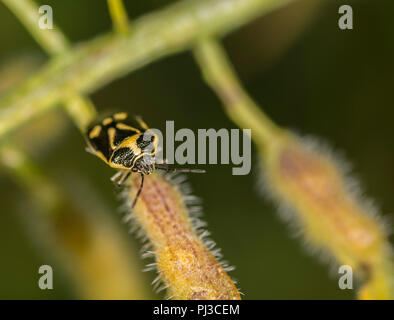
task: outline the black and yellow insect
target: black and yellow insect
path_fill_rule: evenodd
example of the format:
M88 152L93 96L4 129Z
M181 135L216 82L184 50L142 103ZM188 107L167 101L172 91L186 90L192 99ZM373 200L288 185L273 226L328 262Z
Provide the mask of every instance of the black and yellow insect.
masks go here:
M175 172L194 172L201 173L206 171L201 170L181 169L169 169L165 164L156 164L155 157L159 141L157 136L146 124L141 118L136 117L136 123L133 123L128 117L127 113L120 112L93 123L89 126L86 132L86 138L88 145L88 151L97 156L110 166L117 169L122 169L110 179L120 185L122 184L132 172L141 174L141 185L133 202L132 207L134 207L143 187L144 175L149 175L156 169Z

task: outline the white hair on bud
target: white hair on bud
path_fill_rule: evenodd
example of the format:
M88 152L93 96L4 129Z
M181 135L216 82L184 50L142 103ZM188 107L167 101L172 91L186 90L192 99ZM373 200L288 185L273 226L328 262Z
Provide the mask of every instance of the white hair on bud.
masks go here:
M190 185L187 181L187 175L175 172L169 172L167 173L156 173L163 177L168 182L181 194L183 203L187 211L190 222L193 230L213 256L226 272L230 272L234 270L235 266L230 266L227 261L222 260L221 249L216 247L216 242L209 238L210 232L204 229L208 224L199 218L203 215L201 205L202 199L192 194L192 189ZM156 255L153 249L153 245L149 240L145 232L138 222L136 216L131 209L132 201L130 198L129 189L130 187L126 185L123 191L119 193L123 203L120 207L121 211L126 213L123 219L124 223L129 223L131 227L129 232L136 234L143 244L141 251L141 255L143 259L153 259L155 262L147 264L143 271L146 272L156 270L158 274L152 282L153 290L157 293L169 287L163 282L159 271L157 268ZM238 282L229 276L235 285ZM167 297L169 300L171 297Z
M304 147L306 151L322 156L336 168L338 173L342 178L344 189L347 193L365 212L370 217L376 222L386 236L389 234L389 224L384 217L378 214L378 210L375 202L366 197L357 178L353 175L352 168L350 163L341 152L333 151L329 144L316 137L310 136L303 136L293 133L292 138L300 145ZM304 228L295 208L275 190L268 176L266 165L260 158L258 165L260 172L256 186L260 194L269 199L276 206L276 210L281 218L287 222L292 232L291 235L297 238L304 233ZM333 257L327 248L319 247L311 242L305 237L301 237L303 247L312 254L317 256L322 262L327 263L330 267L330 273L337 275L338 262Z

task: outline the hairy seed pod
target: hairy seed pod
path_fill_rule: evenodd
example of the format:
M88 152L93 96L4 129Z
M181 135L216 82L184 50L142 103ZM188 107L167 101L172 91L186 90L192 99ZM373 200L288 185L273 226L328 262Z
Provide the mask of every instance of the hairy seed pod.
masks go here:
M240 299L240 295L233 282L226 273L226 268L219 263L214 254L207 247L213 248L214 243L204 238L210 234L206 231L201 231L198 227L202 225L196 217L189 217L187 203L195 203L196 198L189 195L182 194L179 187L159 174L155 173L145 178L145 182L139 199L131 215L141 227L152 247L149 251L154 253L156 263L151 266L156 267L160 277L164 284L163 288L168 288L168 296L174 299L222 300L235 299ZM128 182L131 187L125 193L125 197L131 202L140 186L139 176L133 175Z
M349 181L348 175L337 160L322 148L285 132L283 135L268 147L261 159L264 164L264 175L266 188L273 199L283 208L284 216L295 221L297 229L302 230L306 240L312 247L321 249L330 256L334 257L339 264L349 265L369 281L377 281L373 287L375 294L364 293L363 297L387 298L392 296L390 281L382 282L382 274L389 275L387 265L391 258L390 247L387 238L387 233L383 224L378 219L374 208L365 201L360 194L354 180Z

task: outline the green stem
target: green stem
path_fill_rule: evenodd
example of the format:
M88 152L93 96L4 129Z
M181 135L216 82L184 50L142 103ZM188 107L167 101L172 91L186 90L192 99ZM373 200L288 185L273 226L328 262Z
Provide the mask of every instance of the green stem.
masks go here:
M126 35L129 31L129 26L127 13L124 7L123 2L122 0L107 0L110 14L113 22L114 28L117 33Z
M41 30L38 24L39 18L40 18L37 5L30 0L1 0L18 18L25 27L39 44L44 49L51 55L57 55L65 52L69 47L69 43L66 38L58 28L54 26L53 30Z
M187 0L175 4L158 12L149 14L133 22L133 33L123 37L113 35L105 35L81 45L70 51L53 59L36 74L31 78L27 80L0 101L0 138L33 117L52 108L63 101L68 96L70 91L87 94L122 76L151 62L163 57L192 47L195 42L207 35L223 35L248 22L261 14L269 12L295 0Z
M18 18L42 48L50 55L59 55L66 52L70 49L69 42L58 27L54 25L52 30L43 30L39 29L38 24L39 15L38 14L38 7L32 0L1 0ZM65 100L65 108L80 130L84 132L86 127L96 115L96 109L89 99L79 95L76 91L70 90L68 96Z
M256 104L243 88L224 51L218 42L214 40L205 39L199 42L198 46L195 48L194 53L201 70L204 78L207 83L216 93L222 101L227 114L232 121L242 128L250 128L252 132L252 137L258 146L265 147L270 143L274 142L280 130L265 114Z

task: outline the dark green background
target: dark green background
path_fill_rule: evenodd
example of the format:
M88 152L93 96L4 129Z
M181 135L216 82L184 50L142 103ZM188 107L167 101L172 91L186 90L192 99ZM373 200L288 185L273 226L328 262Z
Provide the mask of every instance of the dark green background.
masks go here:
M312 134L329 142L334 150L342 151L351 162L368 195L376 201L385 217L390 221L394 206L393 188L394 182L393 108L394 52L394 2L390 0L327 1L316 7L317 0L308 0L261 18L226 37L224 44L246 88L274 121L303 134ZM231 176L231 166L207 165L208 174L189 176L195 193L204 200L204 219L214 239L222 249L225 258L238 268L231 274L238 280L245 299L354 299L354 292L338 290L337 273L306 250L287 225L280 220L273 205L261 195L257 187L258 167L253 165L251 174L244 176ZM175 128L235 128L222 111L220 101L201 80L199 71L190 53L183 53L156 62L112 83L93 94L92 98L100 111L115 109L142 115L151 127L164 129L165 120L175 120ZM53 263L47 252L35 250L20 214L21 191L1 169L0 174L0 298L74 298L68 279L55 269L55 290L43 292L37 286L39 265ZM67 175L85 180L114 211L119 205L109 179L114 171L84 151L84 140L70 122L68 130L51 149L34 156L47 173L61 185L67 185L60 177ZM55 21L73 42L83 41L110 30L111 26L105 1L89 0L49 0L40 2L53 6ZM24 53L43 53L12 14L0 3L0 60ZM155 0L126 1L129 14L133 18L164 6L173 1ZM354 31L341 31L338 27L338 7L343 4L352 4L354 12Z

